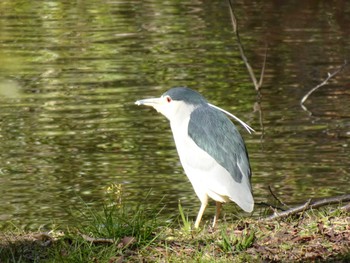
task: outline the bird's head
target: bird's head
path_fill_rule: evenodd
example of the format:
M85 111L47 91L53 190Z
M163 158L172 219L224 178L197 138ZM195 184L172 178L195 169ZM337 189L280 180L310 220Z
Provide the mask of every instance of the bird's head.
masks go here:
M172 122L173 121L179 120L189 116L194 109L202 105L207 105L208 103L202 95L195 91L188 88L182 87L177 87L171 89L164 93L160 98L154 98L139 100L134 103L140 105L152 106L155 109L162 114Z

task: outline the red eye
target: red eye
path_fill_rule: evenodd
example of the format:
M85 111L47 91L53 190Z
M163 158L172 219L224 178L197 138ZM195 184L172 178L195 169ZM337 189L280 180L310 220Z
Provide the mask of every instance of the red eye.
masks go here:
M171 98L168 96L167 95L166 99L169 104L171 102Z

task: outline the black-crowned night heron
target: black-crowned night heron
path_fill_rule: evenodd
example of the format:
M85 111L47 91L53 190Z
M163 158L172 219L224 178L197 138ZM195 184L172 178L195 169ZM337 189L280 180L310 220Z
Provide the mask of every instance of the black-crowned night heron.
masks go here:
M134 103L141 105L151 106L166 117L170 122L171 128L178 153L182 165L197 195L201 202L201 206L195 224L195 228L198 228L203 214L208 202L209 197L216 201L216 214L214 218L213 226L215 226L218 219L222 203L226 202L231 200L240 206L245 212L253 212L254 202L251 189L251 172L248 155L243 139L233 123L228 118L225 113L239 121L248 131L253 130L246 124L233 115L218 107L211 104L201 95L195 91L184 87L178 87L170 89L159 98L154 98L139 100Z

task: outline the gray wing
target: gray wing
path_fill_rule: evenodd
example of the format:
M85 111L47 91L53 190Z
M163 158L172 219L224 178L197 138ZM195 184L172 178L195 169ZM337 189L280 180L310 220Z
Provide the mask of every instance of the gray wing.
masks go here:
M229 172L235 181L240 183L243 176L247 176L250 182L251 173L247 151L243 140L239 132L235 126L224 113L209 106L200 106L191 113L188 129L188 134L200 148L207 152L211 156L222 166Z

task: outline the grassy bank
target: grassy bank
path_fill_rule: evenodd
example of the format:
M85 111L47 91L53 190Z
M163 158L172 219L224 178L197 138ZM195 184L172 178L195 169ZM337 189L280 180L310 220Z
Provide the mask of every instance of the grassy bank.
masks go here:
M220 222L216 229L211 228L208 223L203 222L201 230L191 230L191 224L180 207L180 214L178 222L166 225L166 220L160 218L158 211L151 208L142 206L132 208L119 202L110 202L100 211L94 211L88 208L83 212L85 220L81 223L77 223L76 227L62 231L56 230L45 232L26 232L13 228L4 230L0 236L0 262L141 262L257 262L266 261L270 262L323 261L350 262L350 217L349 212L327 208L319 210L310 210L301 214L281 220L268 221L260 219L244 218L231 223Z

